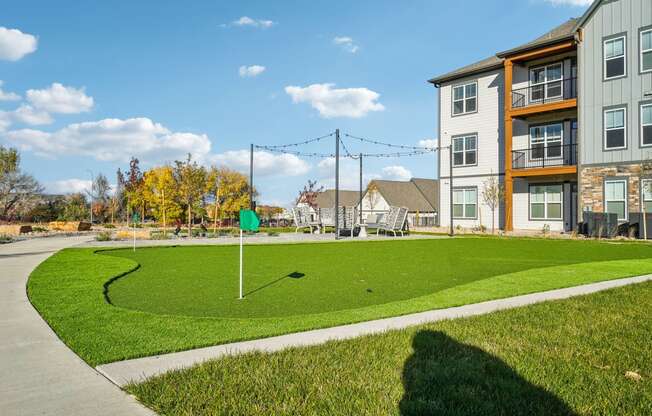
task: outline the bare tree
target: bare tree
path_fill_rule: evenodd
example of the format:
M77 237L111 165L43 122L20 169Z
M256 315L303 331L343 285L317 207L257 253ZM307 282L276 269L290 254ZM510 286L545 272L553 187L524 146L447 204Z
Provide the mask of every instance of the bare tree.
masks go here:
M4 219L9 221L23 216L28 212L35 208L40 200L40 195L43 191L42 186L31 175L24 173L20 170L20 157L16 149L0 147L0 219Z
M492 215L492 234L496 233L495 232L495 212L500 206L504 199L504 186L498 180L497 176L490 176L483 184L482 195L484 203L491 209Z
M311 208L316 209L317 205L316 201L318 194L324 191L324 186L317 187L317 181L308 180L308 182L300 192L296 202L297 204L303 202L310 206Z

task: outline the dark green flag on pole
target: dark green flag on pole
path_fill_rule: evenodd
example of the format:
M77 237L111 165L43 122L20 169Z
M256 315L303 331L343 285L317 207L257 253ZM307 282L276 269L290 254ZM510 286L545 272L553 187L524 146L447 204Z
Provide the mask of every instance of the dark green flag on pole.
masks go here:
M243 299L243 231L258 231L259 223L260 223L258 218L253 210L240 210L240 275L240 282L239 299Z

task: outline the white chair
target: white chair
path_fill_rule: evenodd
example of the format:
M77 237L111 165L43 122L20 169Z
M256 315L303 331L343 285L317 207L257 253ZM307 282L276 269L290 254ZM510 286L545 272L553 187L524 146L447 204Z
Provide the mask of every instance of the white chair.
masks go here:
M292 210L296 228L294 233L297 233L301 229L309 228L311 235L315 230L320 231L320 226L319 222L311 221L310 215L310 211L308 207L296 207L292 209Z
M390 211L383 222L378 226L377 231L377 236L382 231L386 234L390 232L395 236L399 233L403 236L405 232L404 229L406 221L407 221L408 209L404 207L390 207Z

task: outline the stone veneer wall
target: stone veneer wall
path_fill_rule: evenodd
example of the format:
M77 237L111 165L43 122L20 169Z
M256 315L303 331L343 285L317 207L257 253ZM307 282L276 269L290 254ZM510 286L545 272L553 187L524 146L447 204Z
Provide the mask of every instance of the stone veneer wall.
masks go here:
M611 178L615 177L628 178L628 212L639 212L641 208L640 205L640 181L642 177L648 177L652 176L652 163L636 164L622 164L607 166L602 166L586 167L581 170L580 179L581 187L580 204L579 213L583 212L587 208L594 212L604 212L604 182L606 178Z

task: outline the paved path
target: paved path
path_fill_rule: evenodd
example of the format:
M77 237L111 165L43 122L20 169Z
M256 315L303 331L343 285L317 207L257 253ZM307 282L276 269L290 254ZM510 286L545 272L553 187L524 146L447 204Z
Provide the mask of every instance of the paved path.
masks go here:
M291 347L321 344L331 340L347 339L370 334L379 333L392 329L398 329L420 324L453 318L474 316L551 300L557 300L596 292L618 287L652 280L652 275L608 281L514 297L445 309L436 310L408 315L342 326L303 332L268 338L222 345L107 364L100 366L97 369L118 385L124 385L131 381L141 381L152 376L175 369L184 368L212 359L228 355L256 351L272 352Z
M10 244L0 245L0 416L27 415L63 415L67 416L84 415L153 415L153 413L141 405L84 362L65 345L42 319L27 299L26 282L31 271L41 262L60 249L87 241L89 237L66 238L54 237L28 240Z

